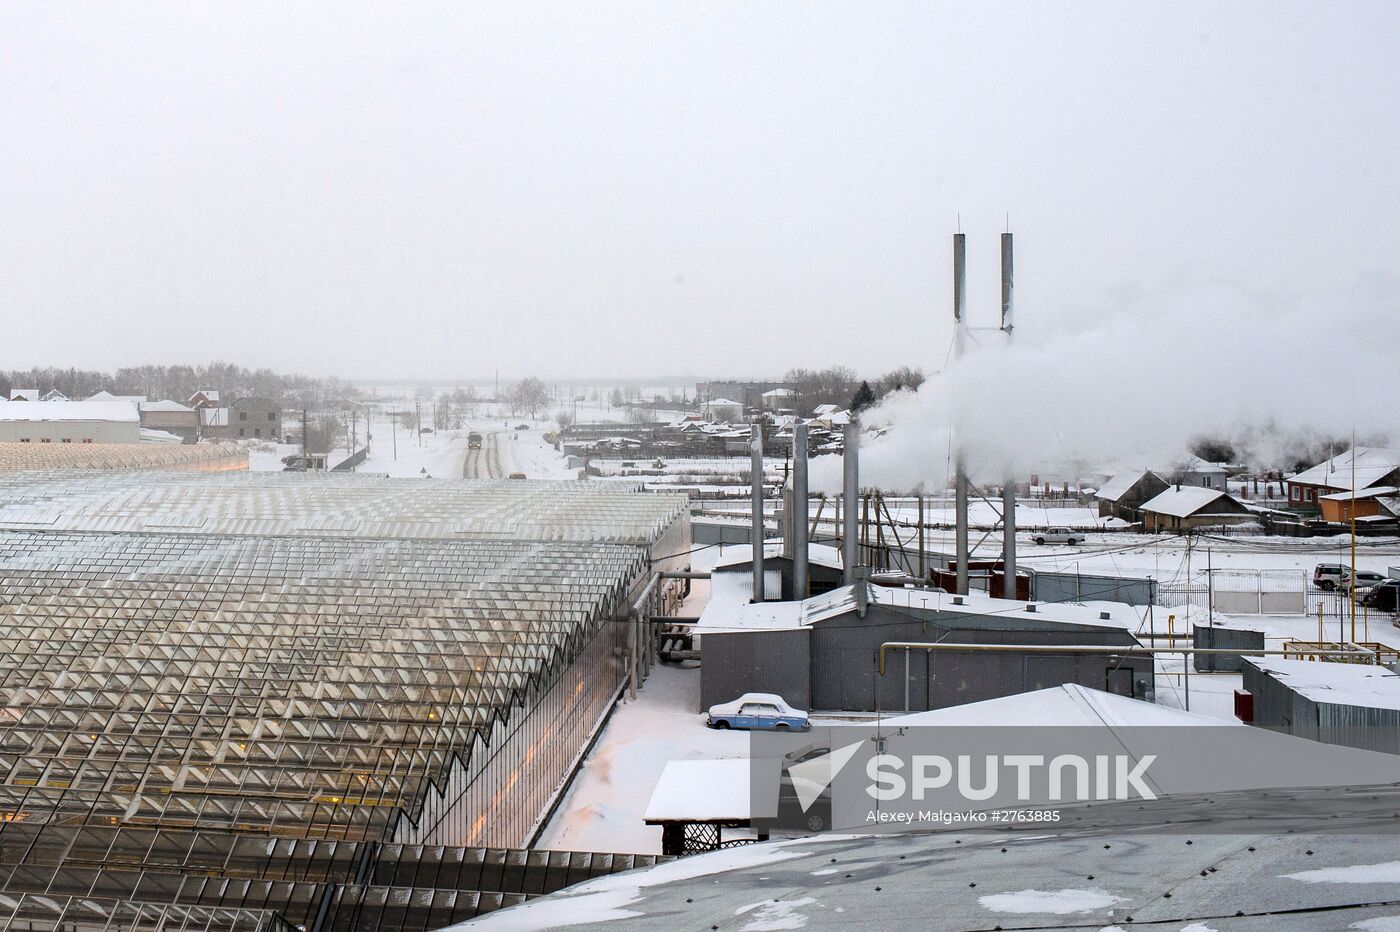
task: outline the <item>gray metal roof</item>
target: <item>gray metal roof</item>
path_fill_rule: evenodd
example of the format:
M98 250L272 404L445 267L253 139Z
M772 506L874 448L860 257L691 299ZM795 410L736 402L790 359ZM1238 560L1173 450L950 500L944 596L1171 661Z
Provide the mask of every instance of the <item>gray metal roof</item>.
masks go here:
M1400 850L1394 835L1214 835L1207 833L1128 835L1090 829L1049 835L1040 827L1000 835L951 832L864 837L822 837L770 843L697 856L588 883L453 928L490 929L596 928L600 914L613 929L690 929L921 930L1105 929L1280 930L1391 929L1396 925L1354 925L1383 917L1400 924Z

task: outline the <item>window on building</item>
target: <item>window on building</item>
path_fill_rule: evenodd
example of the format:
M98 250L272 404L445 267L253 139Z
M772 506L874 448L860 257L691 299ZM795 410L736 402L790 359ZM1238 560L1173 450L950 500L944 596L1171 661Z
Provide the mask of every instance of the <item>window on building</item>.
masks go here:
M247 411L239 411L239 421L247 421Z
M277 416L275 412L268 412L267 420L271 422L275 422Z
M89 444L93 443L93 442L92 438L86 438L81 441L85 444Z
M262 435L261 428L254 428L254 436L260 438Z
M240 437L244 437L246 432L244 428L239 428L238 432Z
M62 438L61 442L64 443L71 443L73 439L69 438Z
M44 437L46 438L41 438L41 443L49 443L51 442L51 438Z

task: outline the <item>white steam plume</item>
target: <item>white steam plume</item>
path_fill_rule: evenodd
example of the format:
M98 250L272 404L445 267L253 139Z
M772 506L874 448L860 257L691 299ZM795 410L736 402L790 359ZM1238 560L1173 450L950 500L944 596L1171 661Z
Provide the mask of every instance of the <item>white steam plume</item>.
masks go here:
M1057 331L1036 324L1037 311L1019 291L1016 343L1008 347L1001 333L981 332L964 357L928 379L918 392L898 392L862 417L866 427L889 424L887 436L863 441L861 484L891 490L940 489L947 485L953 434L964 451L973 480L995 484L1008 474L1022 479L1032 473L1071 478L1113 465L1166 467L1185 458L1192 441L1205 435L1230 439L1254 466L1278 466L1288 446L1311 437L1356 437L1375 443L1393 434L1400 414L1400 342L1397 281L1377 272L1344 292L1276 302L1221 286L1203 287L1156 302L1140 300L1102 313L1087 326ZM813 489L829 492L840 490L839 458L818 458L813 467ZM940 348L926 371L942 364L945 347Z

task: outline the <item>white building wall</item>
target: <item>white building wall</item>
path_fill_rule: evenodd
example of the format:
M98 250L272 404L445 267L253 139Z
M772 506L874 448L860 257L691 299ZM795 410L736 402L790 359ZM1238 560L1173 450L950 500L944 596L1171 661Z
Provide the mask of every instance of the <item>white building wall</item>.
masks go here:
M82 420L45 421L7 420L0 417L0 442L49 442L136 443L140 441L138 421Z

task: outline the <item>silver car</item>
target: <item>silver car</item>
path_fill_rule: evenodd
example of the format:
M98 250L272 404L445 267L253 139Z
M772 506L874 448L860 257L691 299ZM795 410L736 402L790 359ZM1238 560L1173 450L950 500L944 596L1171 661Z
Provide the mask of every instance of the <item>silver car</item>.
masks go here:
M1049 543L1074 545L1084 541L1086 535L1073 529L1062 527L1053 527L1032 533L1032 538L1036 544L1041 545Z

